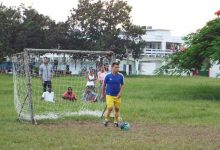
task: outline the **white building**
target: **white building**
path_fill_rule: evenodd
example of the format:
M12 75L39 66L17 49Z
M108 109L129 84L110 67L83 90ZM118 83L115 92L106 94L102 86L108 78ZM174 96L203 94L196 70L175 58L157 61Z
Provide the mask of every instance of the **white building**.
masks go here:
M208 71L209 71L208 74L209 77L216 78L220 78L220 64L217 63L219 62L212 62L212 66L210 67Z
M175 52L180 50L183 43L183 41L181 37L172 36L170 30L160 29L152 29L152 27L148 27L146 31L146 34L142 36L143 40L145 40L147 43L142 55L143 58L139 59L139 61L134 61L134 60L131 55L130 55L128 60L124 60L120 62L120 67L122 71L125 71L131 75L133 74L144 75L154 75L154 71L162 65L165 56L173 54ZM127 69L126 71L126 67L127 65ZM129 63L128 64L128 65L125 64Z

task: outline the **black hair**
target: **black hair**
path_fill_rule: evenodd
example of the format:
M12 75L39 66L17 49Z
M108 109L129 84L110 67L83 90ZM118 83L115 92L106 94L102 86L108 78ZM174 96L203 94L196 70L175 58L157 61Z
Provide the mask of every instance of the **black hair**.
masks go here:
M113 62L111 66L114 67L112 66L119 65L119 63L117 62Z

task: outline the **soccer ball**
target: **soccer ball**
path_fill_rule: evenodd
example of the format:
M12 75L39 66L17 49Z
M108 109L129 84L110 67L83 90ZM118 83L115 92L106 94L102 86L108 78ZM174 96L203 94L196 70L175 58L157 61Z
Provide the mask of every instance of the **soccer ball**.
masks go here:
M120 130L125 130L125 131L129 130L131 126L130 125L128 122L122 122L120 128L122 129Z

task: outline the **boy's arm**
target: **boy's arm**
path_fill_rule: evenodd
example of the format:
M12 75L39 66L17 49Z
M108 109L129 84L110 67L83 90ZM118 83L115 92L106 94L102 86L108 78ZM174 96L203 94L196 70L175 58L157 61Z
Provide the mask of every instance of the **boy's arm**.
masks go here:
M77 100L77 96L74 92L74 99Z
M53 93L53 101L55 101L55 96L53 91L52 95Z
M108 85L108 76L105 76L104 81L103 79L103 83L101 89L101 97L100 98L102 99L105 93L106 85L107 83Z
M102 83L101 92L101 97L100 98L102 99L104 95L106 86L106 83L104 83L103 85Z
M89 79L89 75L86 76L87 81L91 81Z
M98 75L94 75L94 81L96 81L98 77L96 76Z
M117 96L117 98L120 98L122 94L122 92L124 88L125 85L123 85L125 84L121 85L120 90Z
M53 66L51 65L50 64L51 68L51 80L54 74Z
M41 100L45 99L44 98L45 93L43 93L41 97Z
M122 94L122 92L125 86L124 80L124 76L122 76L121 85L119 93L118 92L117 98L120 98Z
M98 81L100 81L100 72L98 72L97 75Z
M42 81L43 80L42 77L42 66L40 64L39 71L39 77Z

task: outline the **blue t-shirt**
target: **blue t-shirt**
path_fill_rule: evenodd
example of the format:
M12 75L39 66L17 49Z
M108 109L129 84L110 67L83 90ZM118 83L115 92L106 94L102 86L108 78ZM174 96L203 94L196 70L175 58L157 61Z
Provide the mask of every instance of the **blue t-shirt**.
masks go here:
M124 83L124 78L123 74L119 73L115 74L115 75L110 72L111 73L107 73L104 79L104 83L107 87L106 88L106 95L115 96L117 96L119 92L121 87Z

